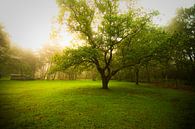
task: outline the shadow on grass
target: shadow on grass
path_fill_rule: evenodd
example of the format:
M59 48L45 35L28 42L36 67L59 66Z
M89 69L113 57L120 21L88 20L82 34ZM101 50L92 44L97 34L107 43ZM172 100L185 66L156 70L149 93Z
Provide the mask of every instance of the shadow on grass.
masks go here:
M81 87L83 88L79 88L73 89L65 90L62 92L61 93L65 95L70 94L79 95L83 95L100 96L122 96L120 97L129 96L140 96L157 97L162 97L163 95L163 94L154 90L150 90L149 88L141 87L136 88L120 87L112 87L108 89L104 89L96 87Z

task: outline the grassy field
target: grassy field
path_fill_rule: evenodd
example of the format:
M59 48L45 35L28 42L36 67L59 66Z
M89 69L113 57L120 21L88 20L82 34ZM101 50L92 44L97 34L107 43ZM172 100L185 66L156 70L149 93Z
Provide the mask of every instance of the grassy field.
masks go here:
M106 90L100 89L101 85L101 81L21 81L0 81L0 128L5 129L65 129L63 128L72 129L146 129L195 129L195 125L194 121L195 117L195 93L187 91L177 90L162 88L157 88L142 84L138 86L134 85L133 83L112 81L110 84L110 89Z

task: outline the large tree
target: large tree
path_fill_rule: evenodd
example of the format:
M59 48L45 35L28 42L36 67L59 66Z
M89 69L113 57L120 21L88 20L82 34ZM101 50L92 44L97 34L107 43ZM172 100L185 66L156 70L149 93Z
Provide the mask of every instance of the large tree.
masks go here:
M65 49L63 54L54 58L59 68L65 69L72 66L76 66L81 64L88 65L93 65L101 75L103 89L108 89L108 84L110 79L119 71L123 69L137 64L144 58L149 56L139 49L137 52L140 55L132 54L131 52L133 47L139 48L139 37L142 37L142 32L146 30L147 27L150 22L151 18L154 13L149 14L142 12L140 14L139 10L130 7L125 10L121 11L120 4L120 0L57 0L57 3L60 9L59 22L63 24L64 23L69 27L69 31L73 32L78 35L79 39L84 41L83 45L76 48L71 48ZM133 46L137 44L138 46Z
M174 34L174 37L178 38L176 39L182 38L179 40L183 40L182 45L183 50L185 50L184 54L186 54L190 60L191 62L195 62L195 21L195 3L192 7L188 8L181 8L177 10L177 14L172 20L168 27L168 30Z
M176 71L176 73L175 74L177 79L186 80L187 80L189 84L193 84L191 83L195 81L194 80L193 76L195 73L195 21L195 3L192 7L188 8L182 8L178 9L177 14L172 20L167 28L167 29L171 34L172 36L169 44L166 45L170 48L172 48L167 50L172 54L168 57L171 57L173 63L174 62L175 63Z

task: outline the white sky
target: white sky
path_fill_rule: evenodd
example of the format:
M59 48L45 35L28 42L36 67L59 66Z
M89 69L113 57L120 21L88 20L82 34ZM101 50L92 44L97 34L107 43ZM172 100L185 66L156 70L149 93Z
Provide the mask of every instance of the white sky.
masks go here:
M37 49L41 48L45 43L49 42L49 35L51 31L52 25L52 21L54 21L54 17L58 15L58 9L55 0L0 0L0 23L4 26L6 31L8 32L13 43L14 43L24 48L30 48L34 50ZM194 0L138 0L138 2L139 6L143 6L144 8L149 9L159 10L160 14L160 15L155 21L157 24L164 25L174 16L177 7L188 7L192 6L195 2ZM69 34L65 33L63 41L60 43L67 46L69 41L70 43L71 38Z
M157 10L161 13L160 14L156 19L155 17L154 22L160 25L165 25L170 21L173 16L174 18L177 8L184 7L190 7L195 4L195 0L138 0L138 4L148 10L154 9L152 10Z

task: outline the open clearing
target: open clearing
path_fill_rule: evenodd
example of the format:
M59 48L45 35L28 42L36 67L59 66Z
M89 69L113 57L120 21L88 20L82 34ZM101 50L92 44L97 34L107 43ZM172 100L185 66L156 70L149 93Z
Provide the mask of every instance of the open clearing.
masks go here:
M63 128L72 129L98 129L96 128L105 129L191 129L195 128L194 118L195 114L195 93L187 91L153 87L143 84L136 86L135 83L111 81L109 90L100 89L101 85L101 81L0 81L0 127L4 129L65 129Z

